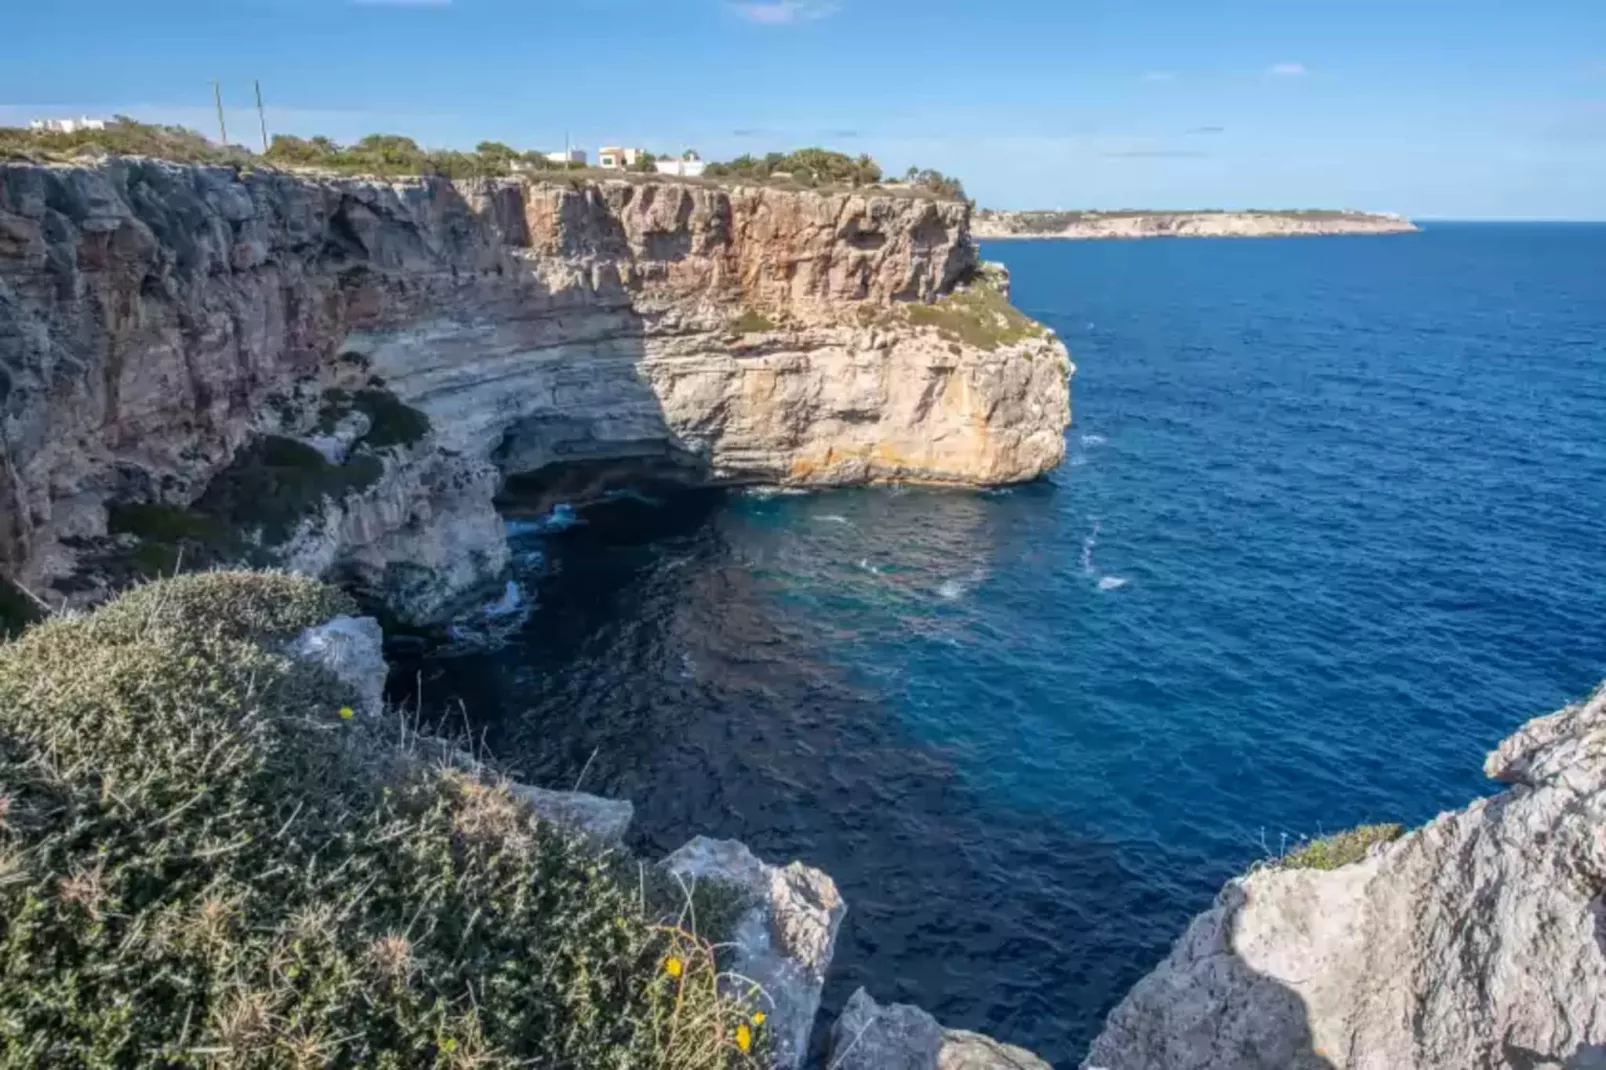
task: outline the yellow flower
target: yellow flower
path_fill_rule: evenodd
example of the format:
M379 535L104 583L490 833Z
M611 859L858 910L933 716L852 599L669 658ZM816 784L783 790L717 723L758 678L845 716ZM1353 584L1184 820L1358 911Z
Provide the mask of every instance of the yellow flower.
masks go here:
M761 1011L757 1011L752 1016L752 1020L755 1025L762 1024L766 1019L765 1013Z
M683 970L683 965L680 959L674 956L670 956L665 963L665 969L668 974L673 977L681 977Z
M355 713L354 709L349 706L341 706L338 711L339 718L348 720L354 717Z
M748 1025L744 1023L737 1027L735 1037L737 1045L742 1052L749 1052L752 1040L752 1034Z

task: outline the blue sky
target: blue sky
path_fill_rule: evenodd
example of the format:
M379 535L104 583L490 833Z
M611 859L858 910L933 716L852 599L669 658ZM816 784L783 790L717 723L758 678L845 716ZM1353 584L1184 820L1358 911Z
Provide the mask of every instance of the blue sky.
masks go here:
M429 145L468 147L485 137L533 148L622 142L670 152L694 146L711 158L816 144L873 155L892 171L917 163L958 174L982 205L1004 207L1345 206L1456 218L1606 218L1606 0L859 0L148 0L5 0L6 62L0 66L0 124L44 114L120 112L212 130L211 79L222 78L233 141L255 136L251 79L262 79L272 129L349 140L373 130L408 134Z

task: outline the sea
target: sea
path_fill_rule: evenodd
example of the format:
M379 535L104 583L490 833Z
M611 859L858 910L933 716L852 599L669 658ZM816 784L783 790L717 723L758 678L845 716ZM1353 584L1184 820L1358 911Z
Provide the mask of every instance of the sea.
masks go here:
M949 1026L979 1030L1074 1067L1109 1010L1231 877L1307 838L1369 821L1420 823L1496 788L1480 775L1484 753L1525 720L1588 694L1606 665L1606 225L1428 223L1421 234L1322 238L991 243L982 252L1012 269L1015 303L1056 330L1072 350L1074 415L1063 466L1031 485L972 492L893 487L815 492L630 490L595 505L507 519L518 563L508 590L441 644L399 652L391 692L474 737L535 784L626 797L637 806L631 848L656 858L697 834L741 839L766 860L800 859L832 874L848 904L821 1022L863 984L877 1000L919 1003Z

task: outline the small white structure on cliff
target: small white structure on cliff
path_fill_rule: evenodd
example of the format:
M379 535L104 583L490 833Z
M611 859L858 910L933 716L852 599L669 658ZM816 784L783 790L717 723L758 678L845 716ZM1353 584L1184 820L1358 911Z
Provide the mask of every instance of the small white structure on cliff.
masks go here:
M638 148L604 146L598 150L598 164L599 168L620 170L634 167L645 154L645 150Z
M107 120L84 116L77 118L51 118L31 120L28 128L34 131L60 133L71 133L88 130L104 130L108 124Z
M699 177L705 172L706 164L695 151L688 151L679 159L660 158L655 161L655 168L658 173L683 177Z
M587 161L587 153L582 149L573 148L560 151L549 152L545 154L547 160L560 164L578 164L583 166Z

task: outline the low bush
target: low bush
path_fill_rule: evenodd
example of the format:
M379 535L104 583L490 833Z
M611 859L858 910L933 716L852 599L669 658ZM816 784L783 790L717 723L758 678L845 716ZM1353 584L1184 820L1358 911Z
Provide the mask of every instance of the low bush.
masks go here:
M89 615L48 620L0 648L0 1065L102 1067L563 1067L572 1070L700 1070L753 1065L761 1046L748 1005L723 993L708 943L657 916L612 860L535 819L502 784L406 752L389 728L352 714L340 682L282 654L283 638L352 606L340 592L291 574L241 572L191 575L141 587Z
M192 508L237 532L255 532L266 545L280 544L293 534L300 521L321 507L326 498L337 498L370 487L383 473L383 461L371 452L355 449L341 465L333 464L315 449L294 439L278 436L262 436L241 449L230 464L215 476Z
M319 430L325 433L332 432L341 418L351 411L360 411L368 416L371 426L359 442L373 449L410 446L423 439L432 428L428 415L401 402L389 389L370 387L353 392L337 388L326 391L319 417Z
M1398 823L1364 825L1307 841L1297 846L1272 863L1273 868L1330 870L1363 860L1375 845L1394 841L1404 833L1404 827Z
M966 287L955 291L930 304L915 303L906 306L910 324L935 328L945 339L989 351L1030 338L1047 337L1047 330L1011 304L1001 291L979 276Z
M776 329L776 325L769 317L758 311L750 309L745 309L731 321L731 330L743 334L768 332Z

